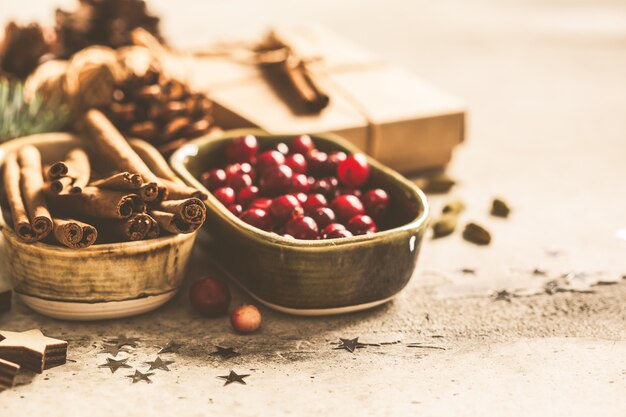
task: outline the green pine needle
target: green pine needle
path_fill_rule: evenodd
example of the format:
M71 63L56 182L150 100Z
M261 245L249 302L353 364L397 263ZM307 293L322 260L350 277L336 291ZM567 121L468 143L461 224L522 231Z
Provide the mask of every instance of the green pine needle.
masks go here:
M24 85L20 82L0 79L0 142L10 139L31 134L58 131L68 124L70 113L66 106L45 102L40 95L36 95L29 103L24 98Z

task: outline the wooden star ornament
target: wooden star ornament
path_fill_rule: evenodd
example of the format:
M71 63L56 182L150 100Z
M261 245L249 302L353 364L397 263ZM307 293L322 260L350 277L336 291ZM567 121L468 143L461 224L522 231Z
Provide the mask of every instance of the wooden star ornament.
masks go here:
M124 346L129 346L135 348L137 347L137 343L140 339L132 337L128 337L125 335L120 335L115 339L110 341L111 343L115 343L116 344L118 348L120 348Z
M250 376L250 374L246 374L240 375L235 372L232 369L229 374L230 375L222 376L218 376L217 378L225 380L224 386L228 385L234 382L235 382L246 385L246 383L243 379L249 376Z
M148 362L144 362L145 364L150 365L148 372L154 370L159 370L170 371L169 367L167 366L175 362L171 361L163 361L160 357L159 355L155 360Z
M23 332L15 332L0 330L0 358L36 372L41 373L46 369L66 363L67 348L68 343L65 341L44 336L42 332L38 329L34 329Z
M17 374L21 368L18 364L1 359L0 360L0 392L7 389L11 388L14 386Z
M234 357L240 355L240 353L236 352L233 347L224 348L226 347L216 346L217 350L211 353L211 355L215 356L219 356L223 358L229 358Z
M380 346L380 344L367 343L363 343L359 342L359 337L351 339L343 338L339 338L340 342L336 344L339 345L332 349L344 349L350 352L350 353L354 353L356 349L363 348L369 346Z
M176 353L181 348L180 344L174 341L168 341L165 346L155 346L159 348L159 350L156 354L172 353Z
M113 357L116 357L119 353L120 352L128 353L128 351L123 348L117 346L117 344L102 344L102 350L98 353L105 354L103 353L109 354Z
M117 360L110 358L106 358L106 364L102 364L97 367L102 368L106 368L108 367L111 371L111 373L115 373L119 368L133 368L129 365L125 363L128 361L128 358L119 360Z
M135 369L135 373L131 375L126 375L127 378L131 378L132 380L132 384L134 384L141 381L145 381L147 383L151 385L152 381L149 377L154 375L154 373L148 373L150 372L143 373Z

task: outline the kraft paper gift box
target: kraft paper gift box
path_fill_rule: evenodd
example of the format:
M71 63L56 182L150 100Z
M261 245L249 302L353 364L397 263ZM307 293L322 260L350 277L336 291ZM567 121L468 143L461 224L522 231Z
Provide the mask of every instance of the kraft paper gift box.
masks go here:
M190 82L197 88L207 93L214 102L214 116L217 124L226 129L246 127L258 127L273 134L320 133L332 132L340 135L385 164L401 172L408 172L444 166L451 159L453 148L464 139L465 106L461 100L434 87L406 71L386 62L346 40L322 28L313 26L301 26L294 28L278 28L274 30L298 56L306 60L308 69L330 98L329 105L318 114L300 113L286 100L280 84L272 81L255 65L233 54L216 54L210 57L194 58L191 67Z

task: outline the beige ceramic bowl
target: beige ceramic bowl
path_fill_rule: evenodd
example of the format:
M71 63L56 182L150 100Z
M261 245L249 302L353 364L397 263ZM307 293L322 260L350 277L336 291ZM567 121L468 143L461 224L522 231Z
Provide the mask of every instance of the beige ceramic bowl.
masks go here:
M124 317L143 313L157 308L173 297L184 279L186 267L197 233L164 237L143 241L95 245L85 249L75 250L43 243L26 244L19 239L0 213L0 228L3 238L1 255L5 266L3 272L8 274L15 291L26 304L42 314L56 318L75 320L93 320ZM0 146L0 165L2 165L7 153L28 144L36 145L41 152L45 164L60 159L70 147L81 145L87 147L87 142L76 136L63 133L35 135L11 141Z

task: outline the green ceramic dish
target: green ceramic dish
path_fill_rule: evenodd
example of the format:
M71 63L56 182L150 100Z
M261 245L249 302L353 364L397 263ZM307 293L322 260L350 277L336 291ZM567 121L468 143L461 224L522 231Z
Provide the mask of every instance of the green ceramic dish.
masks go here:
M370 308L390 300L407 284L415 268L428 216L428 208L425 196L414 184L395 172L370 158L370 184L384 188L390 194L392 210L389 217L392 221L383 231L373 234L340 239L307 241L290 239L252 227L232 214L209 193L205 226L216 243L211 247L212 255L235 282L261 303L287 313L305 315L337 314ZM225 162L225 146L233 138L247 134L255 134L261 149L283 142L292 136L273 136L254 129L227 131L221 137L197 139L180 148L170 159L172 167L190 185L205 190L198 178L206 169L223 166ZM318 149L325 151L342 150L349 154L359 151L343 139L330 135L314 135L313 139Z

